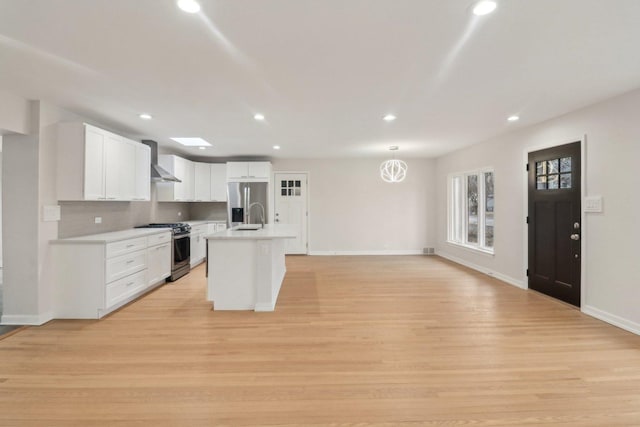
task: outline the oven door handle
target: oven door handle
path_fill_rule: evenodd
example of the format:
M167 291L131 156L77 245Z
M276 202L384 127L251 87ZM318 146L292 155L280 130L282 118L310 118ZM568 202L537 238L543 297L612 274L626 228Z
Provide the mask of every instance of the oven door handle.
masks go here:
M187 234L179 235L174 235L173 238L175 240L181 239L185 238L190 237L190 233L185 233Z

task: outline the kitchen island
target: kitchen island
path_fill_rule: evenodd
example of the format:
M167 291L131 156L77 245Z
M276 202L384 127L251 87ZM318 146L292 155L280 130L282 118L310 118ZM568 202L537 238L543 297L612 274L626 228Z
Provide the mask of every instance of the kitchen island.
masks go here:
M291 226L279 224L267 224L255 230L242 230L237 227L206 236L208 248L208 279L207 300L212 301L214 310L239 310L274 311L280 288L286 272L284 247L284 239L296 237L296 230Z

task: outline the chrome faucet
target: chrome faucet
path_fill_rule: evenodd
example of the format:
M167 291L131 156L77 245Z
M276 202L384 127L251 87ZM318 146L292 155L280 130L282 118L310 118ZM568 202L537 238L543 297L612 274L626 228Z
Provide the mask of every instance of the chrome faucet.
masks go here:
M253 206L259 206L261 209L261 223L263 228L265 224L265 209L263 205L258 202L254 202L249 205L248 210L248 222L250 223L251 214L251 210Z

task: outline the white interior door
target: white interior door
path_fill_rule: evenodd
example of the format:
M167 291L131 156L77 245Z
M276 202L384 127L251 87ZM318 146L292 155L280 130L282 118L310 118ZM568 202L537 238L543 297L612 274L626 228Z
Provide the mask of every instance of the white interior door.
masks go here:
M274 222L277 223L293 225L297 227L298 235L296 239L285 239L285 254L307 254L308 250L308 238L307 234L308 224L308 180L307 173L285 173L277 172L275 174L274 187L275 191L274 198Z

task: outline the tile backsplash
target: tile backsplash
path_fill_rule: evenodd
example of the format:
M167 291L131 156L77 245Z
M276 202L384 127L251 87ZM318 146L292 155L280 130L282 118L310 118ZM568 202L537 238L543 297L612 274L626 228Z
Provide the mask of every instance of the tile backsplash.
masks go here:
M190 203L164 202L160 203L156 201L155 185L151 185L151 201L147 202L89 202L85 201L59 202L61 209L61 218L58 225L58 232L59 238L73 237L82 235L95 234L126 229L154 222L177 222L190 219ZM96 217L101 217L101 223L95 224Z
M226 203L157 202L155 185L151 185L151 201L147 202L70 201L60 201L61 211L61 218L58 225L58 238L64 238L122 230L151 223L170 222L181 222L191 220L226 220ZM96 217L101 217L101 223L95 224Z

